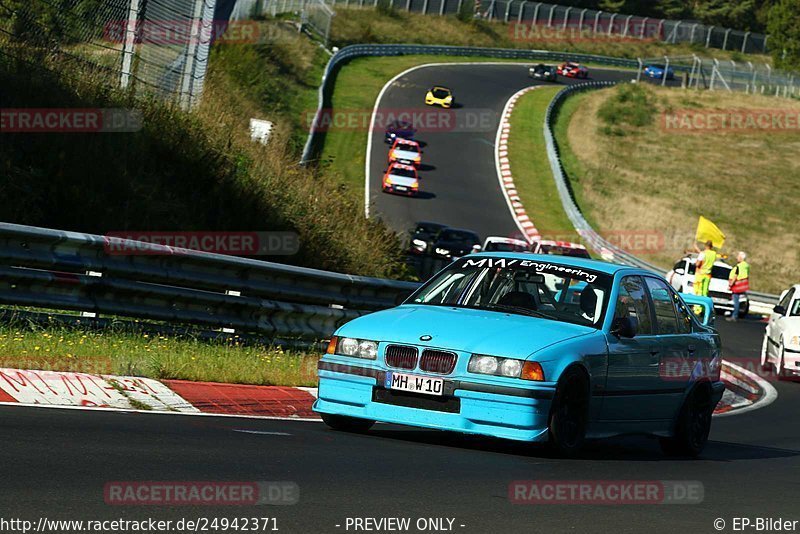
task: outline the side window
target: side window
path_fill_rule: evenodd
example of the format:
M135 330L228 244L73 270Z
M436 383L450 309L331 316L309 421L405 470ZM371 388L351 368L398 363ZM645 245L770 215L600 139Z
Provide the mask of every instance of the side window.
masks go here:
M786 294L782 300L778 304L786 309L788 309L790 303L795 291L792 287Z
M672 295L665 283L655 278L645 277L648 289L652 298L656 319L656 333L661 335L668 334L674 334L679 332L677 317Z
M615 313L615 317L635 317L638 321L638 335L650 335L654 333L653 331L651 315L649 303L642 279L638 276L626 276L620 282L618 299L616 304Z
M678 325L678 333L685 334L691 333L693 329L693 321L691 316L692 314L683 301L676 293L670 292L672 296L673 302L677 311Z
M674 265L673 268L674 271L683 270L685 271L685 260L681 260Z

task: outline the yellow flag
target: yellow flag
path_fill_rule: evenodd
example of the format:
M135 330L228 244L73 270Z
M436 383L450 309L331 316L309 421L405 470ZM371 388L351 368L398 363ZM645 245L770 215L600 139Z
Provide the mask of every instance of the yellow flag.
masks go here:
M700 241L704 243L710 240L716 249L722 248L726 235L711 221L701 215L699 218L696 235L696 240Z

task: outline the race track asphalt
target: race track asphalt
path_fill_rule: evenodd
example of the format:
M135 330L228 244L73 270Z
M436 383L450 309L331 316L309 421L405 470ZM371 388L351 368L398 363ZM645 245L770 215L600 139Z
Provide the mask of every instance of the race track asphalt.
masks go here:
M387 123L398 111L421 112L425 125L415 136L424 144L420 173L422 194L416 199L381 192L382 177L387 167L388 144L384 143L384 128L376 126L372 133L369 169L371 216L381 218L398 233L405 233L419 221L439 222L452 227L474 230L483 239L490 235L511 236L520 234L500 188L495 163L494 148L500 116L507 101L514 93L526 87L554 83L537 81L529 77L527 64L480 64L460 65L456 64L424 67L413 70L395 80L385 91L378 102L378 117ZM457 105L452 111L424 106L424 94L432 85L445 85L453 90ZM589 81L628 81L636 76L633 72L591 68ZM575 84L585 81L558 77L557 85Z
M778 382L779 398L771 405L749 413L714 419L709 446L699 460L664 458L654 439L636 436L593 442L578 459L554 459L545 449L509 442L379 424L365 436L329 431L322 423L79 411L41 408L0 407L2 463L3 467L0 518L48 519L155 518L165 519L250 516L278 518L279 530L288 533L344 532L346 517L455 517L455 531L468 533L593 532L715 532L711 522L720 517L730 523L733 517L778 517L800 519L797 507L800 437L797 411L800 383ZM108 481L295 481L300 487L300 503L294 506L188 507L107 506L102 491ZM511 505L506 494L511 480L699 480L704 485L704 502L693 505L636 505L614 506L551 505ZM764 323L750 321L732 325L722 322L720 326L726 357L756 359Z

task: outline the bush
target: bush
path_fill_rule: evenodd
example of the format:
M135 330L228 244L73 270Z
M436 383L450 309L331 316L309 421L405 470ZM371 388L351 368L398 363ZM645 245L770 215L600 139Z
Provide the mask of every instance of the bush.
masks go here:
M642 127L652 124L656 112L655 105L655 100L646 87L640 84L624 84L614 89L615 93L613 97L605 101L601 106L598 112L598 116L604 124L600 131L607 135L625 135L625 127Z

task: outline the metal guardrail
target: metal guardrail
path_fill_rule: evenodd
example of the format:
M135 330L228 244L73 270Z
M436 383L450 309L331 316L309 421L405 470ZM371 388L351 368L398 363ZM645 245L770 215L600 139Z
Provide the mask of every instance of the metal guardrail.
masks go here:
M85 312L187 324L257 333L272 339L318 341L326 338L341 324L369 312L397 305L419 285L413 283L348 275L250 259L120 240L121 246L111 246L111 239L103 236L0 223L0 304ZM133 247L148 247L146 253L120 254L119 250L133 250Z
M301 158L303 164L311 162L318 156L323 137L316 126L323 110L330 107L333 88L333 78L337 68L343 63L354 58L372 56L431 55L441 55L467 57L483 57L501 59L565 61L573 61L585 63L591 63L635 69L640 66L636 60L584 54L579 54L539 50L424 45L407 45L397 44L379 45L367 44L365 45L351 45L338 50L327 63L318 92L318 105Z
M596 251L600 251L602 256L612 261L650 270L663 275L667 271L635 256L605 239L593 229L584 217L576 202L560 158L559 149L553 134L553 124L558 111L569 96L582 91L598 89L614 86L621 82L587 82L566 87L555 96L548 106L543 128L547 154L562 204L564 210L579 235ZM765 293L749 292L751 310L759 312L769 312L778 301L778 296Z

